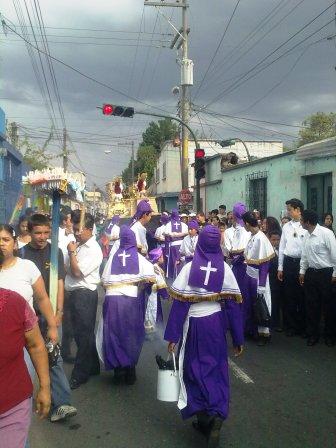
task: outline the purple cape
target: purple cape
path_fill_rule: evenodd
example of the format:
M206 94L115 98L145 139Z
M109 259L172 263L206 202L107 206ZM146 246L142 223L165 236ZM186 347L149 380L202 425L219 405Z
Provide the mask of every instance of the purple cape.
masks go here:
M136 239L134 232L127 226L123 225L120 230L120 246L114 255L112 260L111 267L111 274L117 275L120 274L139 274L139 262L137 246Z
M193 287L202 288L208 291L208 292L219 293L222 289L224 278L224 269L223 256L220 245L220 232L217 227L210 225L206 225L200 233L196 247L194 256L191 267L189 278L188 285Z
M178 212L178 210L176 209L172 209L171 218L171 222L172 232L176 233L180 233L182 230L182 226Z

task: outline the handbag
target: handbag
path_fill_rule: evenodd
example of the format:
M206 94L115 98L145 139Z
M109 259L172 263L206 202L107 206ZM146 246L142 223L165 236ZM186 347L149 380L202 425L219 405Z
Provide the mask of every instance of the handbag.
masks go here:
M177 402L179 398L180 386L179 372L176 366L176 361L174 352L172 355L173 365L171 366L169 362L164 362L161 366L159 365L158 373L157 386L157 398L159 401L172 402Z
M271 322L271 316L270 314L263 294L257 294L257 295L253 301L253 313L254 319L256 323L258 326L269 327Z

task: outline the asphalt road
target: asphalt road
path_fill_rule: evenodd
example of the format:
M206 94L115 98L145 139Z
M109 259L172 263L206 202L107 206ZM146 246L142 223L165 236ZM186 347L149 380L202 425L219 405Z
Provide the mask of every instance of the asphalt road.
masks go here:
M231 404L230 415L222 430L221 447L236 448L336 448L336 348L328 348L321 343L314 347L307 347L304 340L297 338L288 338L282 334L275 334L271 344L266 347L258 347L252 342L247 343L243 356L232 361L242 370L230 367L231 383ZM191 427L191 421L182 421L175 403L164 403L156 401L156 367L154 356L157 352L166 354L166 345L162 342L145 342L137 372L139 381L133 386L117 386L112 383L112 373L104 373L92 379L73 393L73 403L78 409L78 415L68 422L52 424L46 421L40 422L34 416L30 439L32 448L140 448L144 447L163 448L202 448L206 446L205 439ZM65 369L70 373L69 365Z

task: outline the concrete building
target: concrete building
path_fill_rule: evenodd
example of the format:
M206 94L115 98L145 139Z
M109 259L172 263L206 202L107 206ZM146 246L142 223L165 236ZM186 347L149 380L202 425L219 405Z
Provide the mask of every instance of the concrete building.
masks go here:
M22 183L21 183L23 171L23 158L21 153L12 145L6 140L5 129L5 115L2 109L0 107L0 223L8 222L19 197L19 195L22 189Z
M211 210L221 204L226 204L228 211L232 209L233 204L238 201L246 203L249 208L261 210L263 216L274 216L278 219L285 208L285 200L294 197L300 198L304 203L306 207L317 211L320 217L327 212L336 212L336 200L332 193L336 183L336 137L305 145L295 150L243 164L221 169L221 155L210 156L206 161L207 178L201 189L202 203L204 210Z
M179 147L174 147L171 141L167 141L163 145L158 157L153 185L151 189L157 200L159 210L170 210L177 206L178 195L182 188L181 179L181 153ZM244 146L241 142L237 142L229 147L222 148L215 140L199 140L200 147L204 149L206 157L220 157L226 153L235 152L239 159L239 163L243 163L247 161L247 155ZM245 141L252 158L258 158L282 153L283 149L283 144L279 141L262 141L258 142L252 141ZM189 187L192 192L194 184L194 168L191 166L194 161L194 155L195 145L194 141L189 141Z

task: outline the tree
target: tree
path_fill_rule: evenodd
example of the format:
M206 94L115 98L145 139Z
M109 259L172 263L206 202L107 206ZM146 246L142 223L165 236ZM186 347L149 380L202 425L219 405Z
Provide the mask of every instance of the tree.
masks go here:
M26 136L23 140L19 140L18 146L20 151L23 155L23 160L31 169L36 170L41 170L50 166L50 162L52 158L52 156L46 152L45 148L41 148L34 144L29 141Z
M149 184L153 177L156 164L157 153L159 152L163 143L168 140L172 140L178 132L178 126L171 120L167 118L167 119L158 120L158 122L150 122L148 126L142 135L142 141L139 146L137 152L135 166L135 174L147 173L147 183ZM122 175L123 182L129 184L131 183L132 172L131 161L130 161L127 167L123 170Z
M299 131L300 140L299 141L299 146L316 141L336 136L336 113L330 113L318 112L310 116L305 119L303 123L304 128Z
M142 145L153 146L156 150L160 150L163 143L168 140L173 139L178 132L178 125L171 120L167 118L154 122L150 122L148 127L142 135Z

